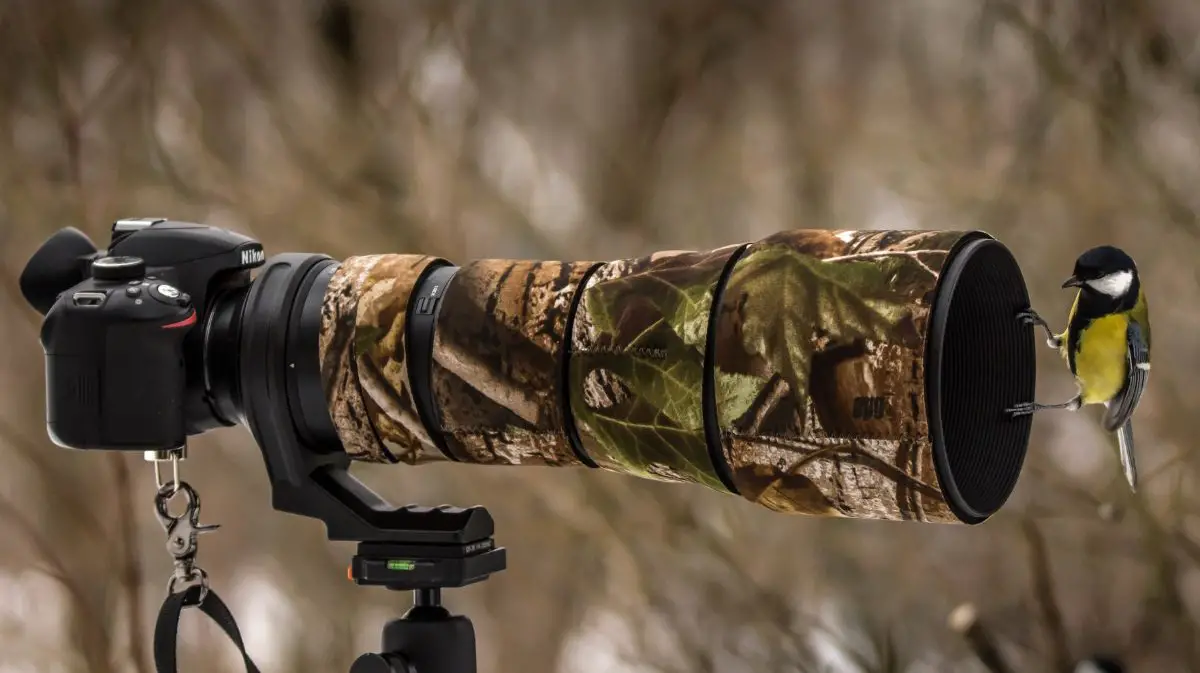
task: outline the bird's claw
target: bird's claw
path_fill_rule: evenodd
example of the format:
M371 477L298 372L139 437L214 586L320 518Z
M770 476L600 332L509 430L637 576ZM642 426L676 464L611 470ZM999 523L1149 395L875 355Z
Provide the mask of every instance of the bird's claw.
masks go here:
M1037 404L1033 402L1021 402L1005 410L1005 412L1014 418L1033 414L1037 409Z
M1016 318L1023 324L1029 326L1037 326L1046 324L1044 320L1032 309L1027 309L1021 311L1016 314Z
M1016 318L1022 324L1029 327L1040 327L1045 330L1046 336L1046 343L1048 347L1056 349L1061 347L1061 338L1055 335L1046 321L1037 314L1032 308L1028 308L1017 313Z

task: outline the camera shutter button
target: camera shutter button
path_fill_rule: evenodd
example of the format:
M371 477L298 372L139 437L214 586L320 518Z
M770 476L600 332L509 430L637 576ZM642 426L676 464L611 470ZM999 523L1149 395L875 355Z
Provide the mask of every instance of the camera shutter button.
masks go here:
M149 293L153 298L162 303L174 306L186 306L190 301L190 296L182 292L177 288L172 285L165 283L153 283L148 286Z

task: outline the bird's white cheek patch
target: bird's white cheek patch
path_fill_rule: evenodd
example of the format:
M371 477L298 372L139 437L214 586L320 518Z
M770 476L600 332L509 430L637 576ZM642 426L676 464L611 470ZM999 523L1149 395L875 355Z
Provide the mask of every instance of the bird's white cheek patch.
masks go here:
M1109 274L1095 280L1087 281L1087 284L1097 291L1105 294L1111 297L1122 297L1125 293L1129 291L1133 281L1133 274L1129 271L1121 271Z

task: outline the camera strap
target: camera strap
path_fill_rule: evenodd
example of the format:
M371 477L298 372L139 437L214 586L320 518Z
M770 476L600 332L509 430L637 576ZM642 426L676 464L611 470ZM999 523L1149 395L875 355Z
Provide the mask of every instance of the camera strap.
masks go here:
M245 650L245 646L233 615L225 604L213 590L196 585L182 592L169 594L162 606L156 624L153 645L155 665L157 673L177 673L177 639L178 629L183 610L188 607L197 607L214 621L236 645L245 665L247 673L260 673Z
M260 673L246 652L241 635L234 618L225 603L210 589L207 572L195 565L199 535L217 529L217 525L200 525L200 497L190 484L179 479L178 466L181 452L176 451L161 459L155 459L155 471L158 490L155 496L155 508L157 516L167 535L167 549L173 558L174 568L167 586L167 594L156 623L153 646L155 663L158 673L177 673L177 641L180 619L185 608L197 607L217 624L238 648L246 667L247 673ZM186 502L184 512L177 516L171 515L168 508L171 500L182 493ZM164 483L159 475L158 464L167 460L173 464L174 479Z

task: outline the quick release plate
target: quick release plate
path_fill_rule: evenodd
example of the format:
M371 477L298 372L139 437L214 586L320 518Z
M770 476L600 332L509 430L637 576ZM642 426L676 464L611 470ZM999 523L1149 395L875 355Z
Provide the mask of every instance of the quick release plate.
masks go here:
M349 577L359 585L385 586L397 590L411 590L461 587L487 579L490 575L506 568L506 549L496 547L489 525L473 526L465 524L473 519L478 523L481 508L458 508L444 505L436 508L409 506L401 510L425 523L458 523L442 529L443 540L430 540L433 531L426 529L411 540L405 540L402 532L389 541L361 542L350 566ZM465 534L475 528L474 535Z

